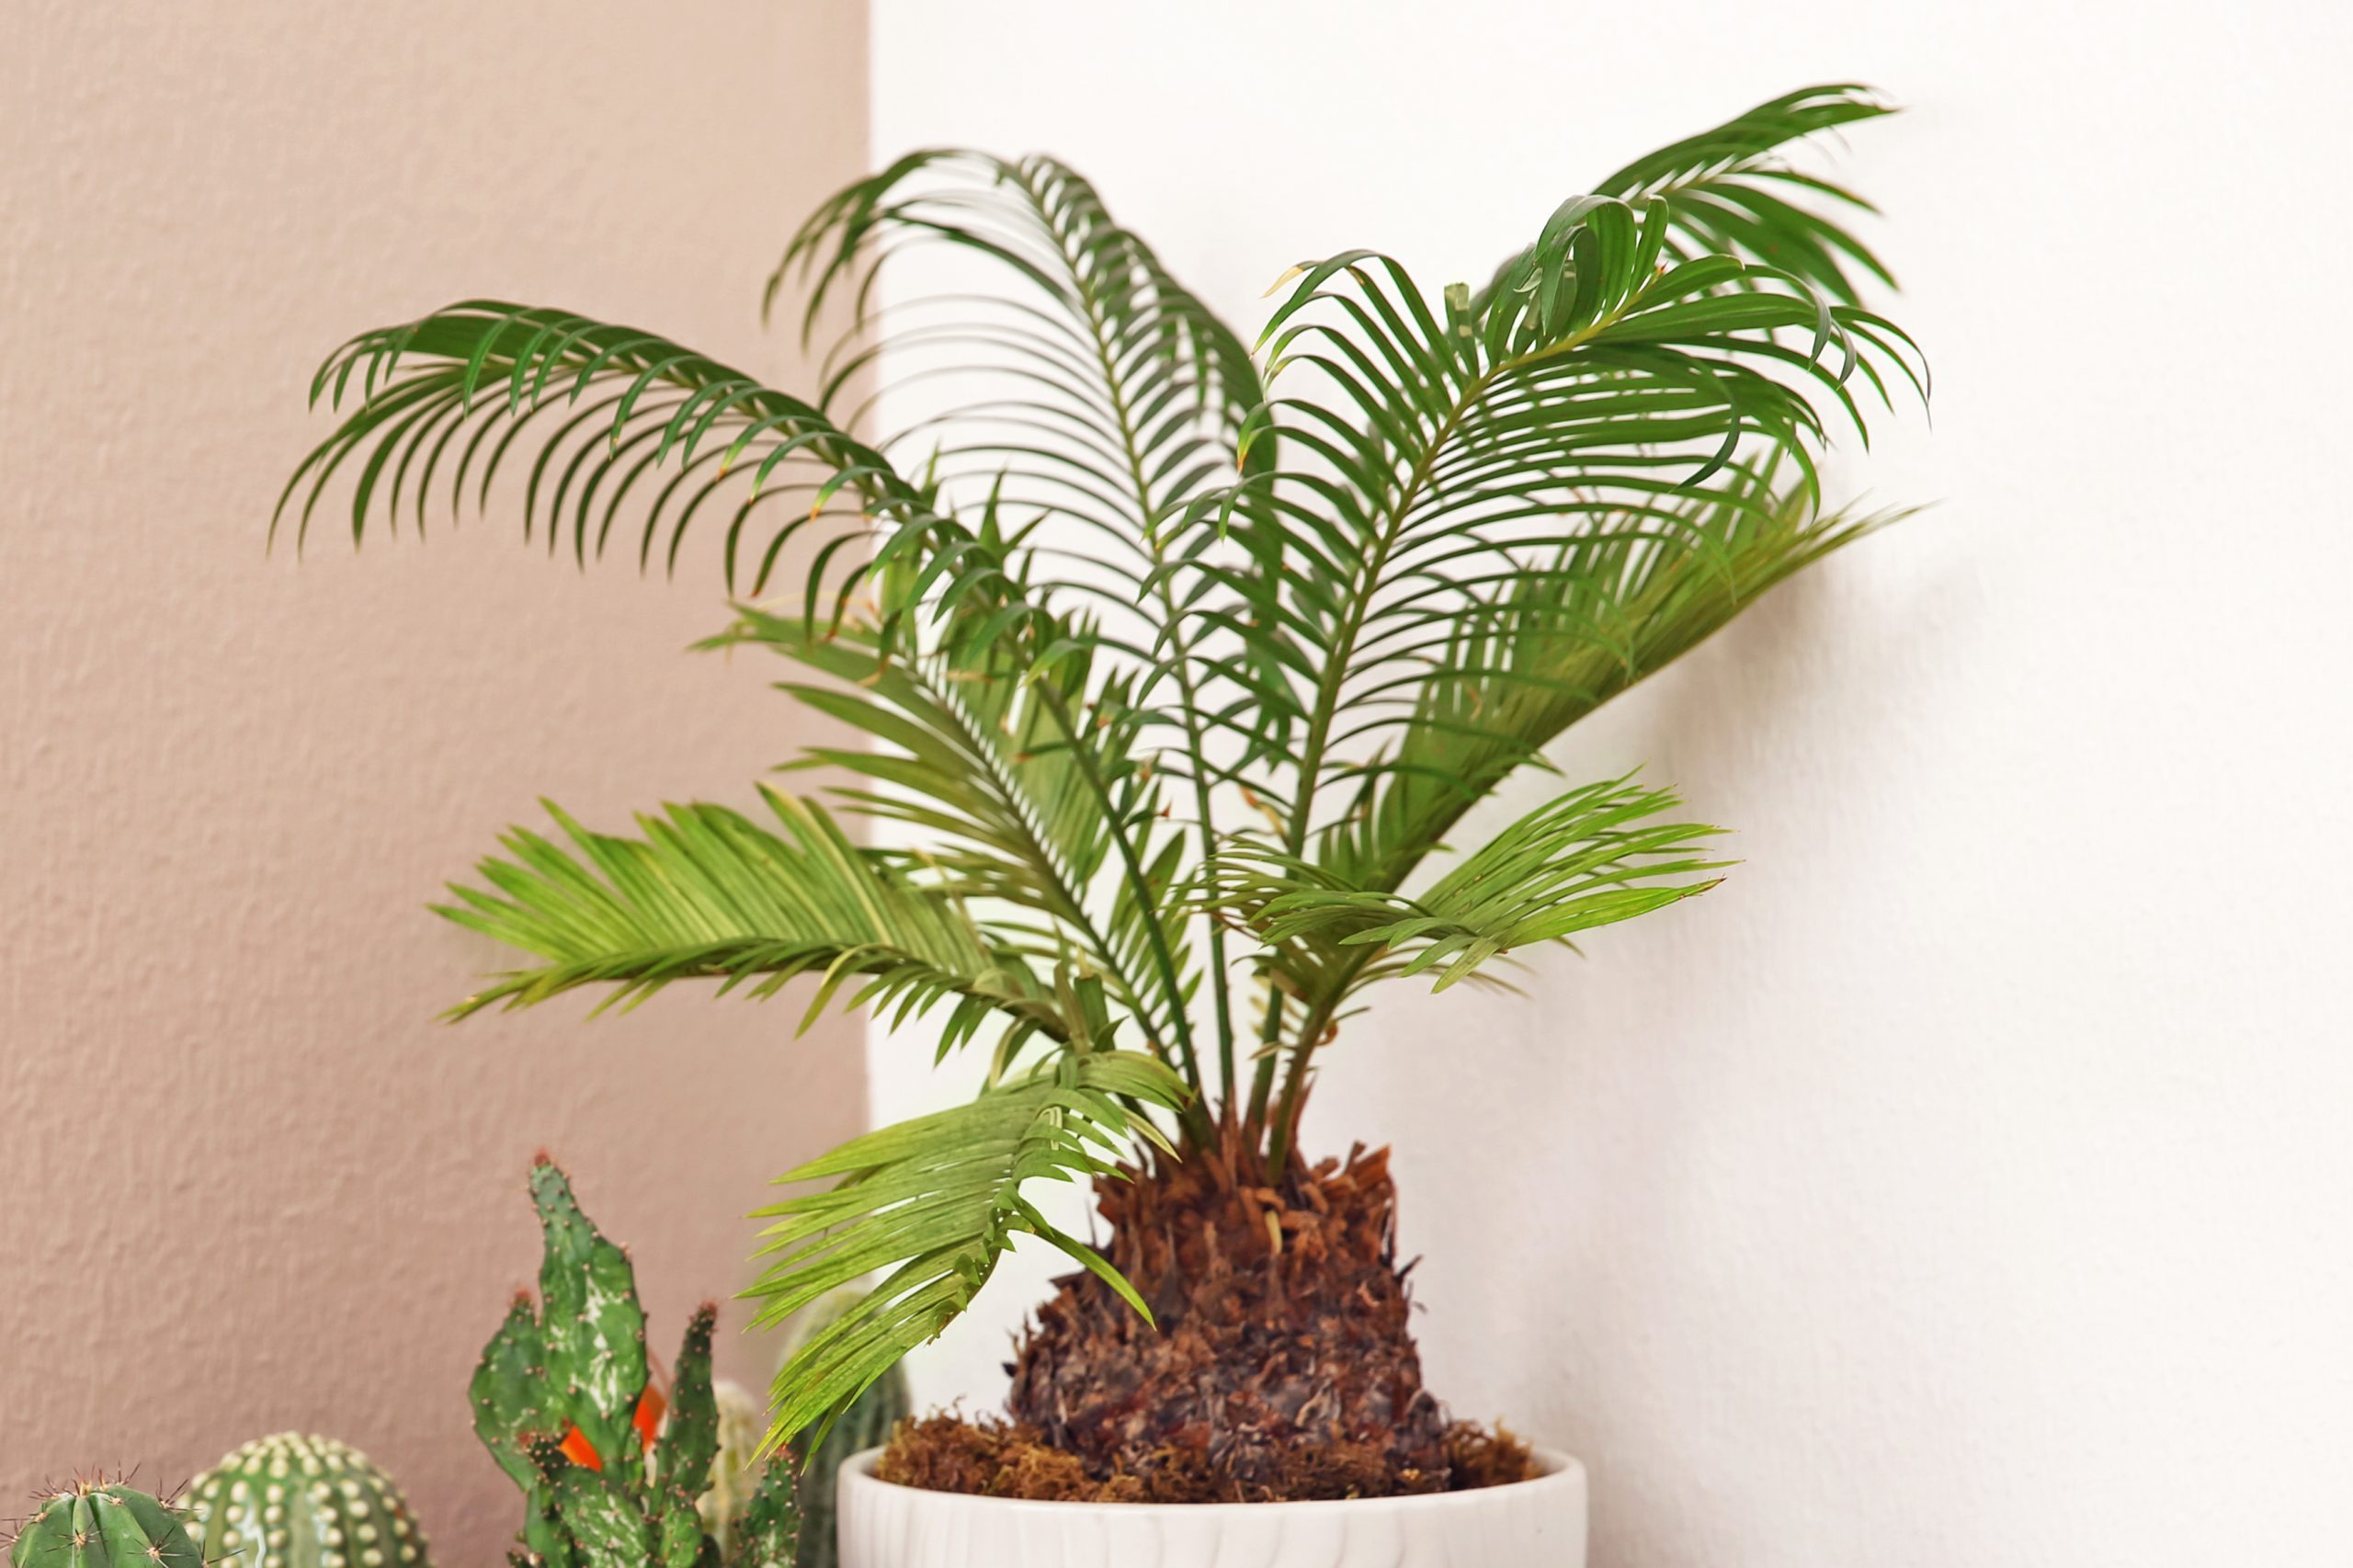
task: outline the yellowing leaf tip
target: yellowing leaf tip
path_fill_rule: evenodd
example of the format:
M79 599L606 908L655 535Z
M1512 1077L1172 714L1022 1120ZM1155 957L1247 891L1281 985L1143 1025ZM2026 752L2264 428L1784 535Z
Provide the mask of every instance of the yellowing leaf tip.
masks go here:
M1293 264L1273 281L1261 297L1268 299L1294 279L1305 274L1308 269L1304 264Z

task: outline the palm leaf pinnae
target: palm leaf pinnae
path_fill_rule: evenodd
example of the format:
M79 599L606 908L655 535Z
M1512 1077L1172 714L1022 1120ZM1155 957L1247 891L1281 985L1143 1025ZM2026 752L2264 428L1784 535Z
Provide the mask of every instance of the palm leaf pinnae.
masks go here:
M815 406L657 335L558 310L474 300L355 338L328 358L312 380L313 403L358 401L289 479L272 520L272 539L291 512L299 549L332 480L350 478L349 521L356 545L376 517L397 528L403 494L414 484L415 526L422 531L445 465L453 517L468 499L483 507L501 468L529 457L521 507L527 539L543 530L551 554L568 531L576 562L603 557L625 515L636 517L637 564L673 569L698 517L724 517L722 562L729 587L764 593L788 545L805 535L814 543L807 597L845 604L870 573L915 574L952 558L960 582L1020 598L1005 549L937 507L935 492L901 475L882 454L846 433Z
M995 388L923 426L945 431L944 457L974 459L972 472L1048 483L1025 497L1086 526L1103 548L1148 567L1154 532L1182 501L1224 483L1233 471L1241 425L1262 397L1256 365L1233 332L1170 274L1142 238L1117 223L1090 183L1051 158L1007 160L957 148L915 152L830 198L796 234L769 285L770 299L796 272L807 282L804 341L839 284L853 287L859 307L820 398L830 405L887 349L908 375L965 376L984 368L993 380L1017 379L1017 396ZM894 249L922 241L947 244L1008 267L1040 304L1031 307L971 292L898 302L896 312L916 312L917 324L888 331L866 301ZM962 437L958 415L971 415L975 435L1020 430L1017 446ZM934 302L967 312L951 330L934 325L922 308ZM1033 446L1030 437L1047 431L1074 437Z
M494 1005L527 1006L580 987L609 987L604 1006L630 1006L678 980L711 978L765 998L802 972L823 977L802 1027L853 977L864 980L850 1005L895 1006L897 1018L949 1002L949 1040L967 1038L993 1015L1006 1018L1017 1032L1067 1040L1074 1026L1018 954L977 926L950 896L919 886L872 850L852 843L817 805L764 789L775 830L722 806L671 806L663 817L640 817L638 839L593 834L549 805L571 846L517 829L503 841L511 858L485 860L478 869L488 888L452 887L457 902L437 909L449 919L542 959L540 965L506 973L452 1010L460 1017Z
M1764 103L1722 124L1632 161L1597 184L1597 193L1624 199L1653 198L1666 204L1672 229L1666 253L1677 261L1698 254L1734 254L1801 277L1822 292L1849 306L1859 304L1857 271L1891 289L1896 281L1885 266L1853 233L1806 206L1807 198L1824 199L1832 209L1874 212L1870 203L1847 189L1790 166L1780 154L1795 142L1893 112L1857 85L1811 86Z
M1082 751L1093 754L1097 776L1114 774L1125 798L1117 813L1134 834L1149 835L1158 801L1149 779L1136 778L1129 759L1136 725L1116 685L1105 688L1092 675L1097 661L1082 638L1043 669L1001 641L956 640L929 654L886 653L868 626L849 621L821 633L810 620L746 608L735 626L708 645L757 644L836 679L830 687L791 683L783 687L809 705L862 731L881 748L812 747L807 760L836 766L885 786L888 792L849 791L856 809L915 825L934 836L926 857L954 876L964 892L1016 903L1053 922L1099 970L1155 1043L1172 1039L1184 994L1168 995L1142 979L1151 962L1136 922L1107 918L1096 909L1095 883L1112 854L1113 823L1079 761ZM1049 685L1061 695L1059 711L1040 694ZM1080 715L1073 734L1060 714Z
M1776 584L1904 515L1822 513L1803 486L1780 485L1770 464L1729 472L1722 488L1696 495L1648 528L1613 528L1561 544L1500 585L1479 610L1451 619L1433 673L1413 684L1411 708L1383 714L1369 724L1396 736L1390 755L1357 777L1356 808L1321 833L1316 858L1351 884L1396 889L1471 807L1520 767L1546 767L1541 750L1576 721L1706 640Z
M790 269L814 275L802 324L805 341L835 283L855 277L861 308L893 237L948 243L1003 264L1044 298L1047 307L958 334L929 329L884 335L846 359L827 383L831 394L886 347L914 363L902 375L926 375L929 350L984 348L979 359L1017 375L1030 395L966 405L975 426L1079 433L1076 438L1013 448L979 439L949 449L988 466L1018 457L1049 471L1043 493L1030 497L1049 514L1072 518L1113 557L1114 614L1146 597L1157 606L1165 651L1138 687L1146 703L1165 675L1176 699L1164 710L1147 706L1180 734L1202 858L1213 858L1211 748L1183 588L1178 526L1186 503L1223 484L1242 463L1241 429L1264 395L1256 367L1239 337L1165 269L1142 238L1115 222L1093 186L1065 165L1040 156L1013 162L960 149L914 153L827 201L795 237L768 288L771 301ZM1222 1084L1234 1082L1233 1031L1226 986L1211 986ZM1223 974L1224 934L1213 923L1205 932L1211 970ZM1255 460L1261 471L1270 466L1274 442L1262 439ZM858 341L870 318L863 307L847 342ZM1066 585L1094 595L1097 585L1083 578ZM924 423L923 430L957 423L952 415Z
M1435 974L1433 990L1446 989L1524 949L1661 909L1714 887L1726 862L1706 858L1698 846L1722 831L1703 824L1656 821L1681 803L1673 793L1620 779L1571 790L1506 826L1422 892L1408 897L1381 887L1352 884L1324 865L1289 856L1259 841L1228 847L1223 880L1211 896L1250 920L1267 946L1265 967L1282 993L1302 1003L1299 1039L1321 1041L1350 998L1375 981ZM1292 1051L1272 1135L1285 1151L1295 1135L1309 1051Z
M1383 889L1350 885L1320 866L1255 845L1228 849L1228 861L1245 863L1217 893L1233 907L1246 909L1287 977L1287 988L1308 1001L1310 1021L1325 1020L1357 989L1372 978L1418 975L1442 965L1432 988L1442 990L1513 951L1636 915L1708 890L1715 881L1687 880L1727 864L1699 857L1696 846L1722 830L1699 824L1653 821L1680 803L1671 791L1636 787L1623 779L1577 788L1540 806L1505 828L1421 892L1409 897Z
M1474 312L1462 290L1435 309L1397 264L1364 252L1341 256L1310 268L1269 324L1265 340L1277 363L1313 366L1358 419L1352 425L1321 403L1278 398L1263 416L1320 465L1278 476L1263 555L1285 569L1250 581L1256 619L1318 675L1300 707L1299 767L1287 836L1295 854L1308 843L1336 721L1361 685L1480 608L1473 587L1523 572L1527 552L1570 547L1621 522L1669 509L1733 465L1745 447L1792 463L1810 491L1811 456L1825 427L1808 388L1860 420L1832 360L1880 352L1848 333L1850 310L1821 300L1801 278L1722 257L1663 262L1669 226L1665 204L1583 198L1558 211L1543 235Z
M1188 1092L1165 1065L1140 1052L1082 1050L1044 1066L1024 1081L993 1086L971 1103L869 1132L779 1177L786 1185L830 1179L834 1185L756 1211L776 1222L765 1232L761 1256L772 1260L748 1294L763 1302L755 1323L774 1324L846 1284L887 1268L885 1280L801 1347L778 1373L768 1445L774 1447L845 1407L908 1349L931 1338L964 1310L1018 1233L1038 1235L1110 1281L1142 1312L1142 1303L1090 1247L1055 1228L1023 1194L1025 1185L1035 1180L1115 1179L1135 1140L1161 1141L1148 1118L1128 1108L1181 1108Z

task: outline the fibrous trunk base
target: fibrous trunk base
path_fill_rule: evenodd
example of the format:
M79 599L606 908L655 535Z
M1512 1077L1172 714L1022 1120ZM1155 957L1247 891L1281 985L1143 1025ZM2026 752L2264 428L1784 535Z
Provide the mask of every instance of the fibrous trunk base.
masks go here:
M1409 1326L1408 1271L1394 1257L1396 1197L1384 1150L1292 1170L1278 1188L1236 1151L1189 1153L1098 1188L1098 1209L1110 1226L1111 1259L1151 1304L1158 1327L1148 1325L1102 1281L1083 1271L1063 1278L1017 1349L1007 1421L941 1417L903 1425L882 1461L883 1479L932 1489L1037 1498L1148 1502L1290 1501L1433 1492L1524 1479L1529 1451L1511 1437L1450 1423L1425 1387Z

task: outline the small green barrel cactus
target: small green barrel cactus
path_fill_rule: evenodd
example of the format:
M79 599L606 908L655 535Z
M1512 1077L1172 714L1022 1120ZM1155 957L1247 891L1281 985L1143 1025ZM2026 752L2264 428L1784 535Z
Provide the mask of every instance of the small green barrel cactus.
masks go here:
M203 1559L175 1510L148 1494L117 1483L82 1483L45 1497L20 1530L8 1557L12 1568L134 1568L142 1563L165 1568L202 1568Z
M913 1413L909 1384L902 1363L895 1365L847 1406L813 1452L805 1449L806 1437L795 1441L792 1451L800 1465L796 1494L802 1523L795 1568L837 1568L836 1488L840 1466L849 1457L886 1443L900 1421ZM863 1292L853 1286L825 1296L795 1316L786 1332L779 1365L863 1297Z
M390 1478L360 1453L334 1439L289 1432L256 1439L230 1454L188 1484L189 1529L206 1561L233 1562L235 1568L430 1568L430 1551L404 1497Z

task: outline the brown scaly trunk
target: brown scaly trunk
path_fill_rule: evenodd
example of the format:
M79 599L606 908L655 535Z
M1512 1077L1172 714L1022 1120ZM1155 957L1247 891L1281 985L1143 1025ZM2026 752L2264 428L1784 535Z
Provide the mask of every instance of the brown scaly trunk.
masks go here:
M1430 1492L1520 1478L1527 1451L1512 1440L1450 1425L1423 1381L1410 1327L1406 1273L1394 1257L1395 1193L1383 1150L1294 1168L1279 1190L1267 1184L1256 1153L1233 1144L1215 1153L1193 1150L1098 1188L1098 1210L1110 1227L1110 1258L1151 1304L1158 1327L1148 1325L1103 1282L1084 1271L1063 1278L1017 1348L1007 1426L938 1417L904 1426L883 1464L884 1478L940 1490L1133 1501L1279 1501Z

